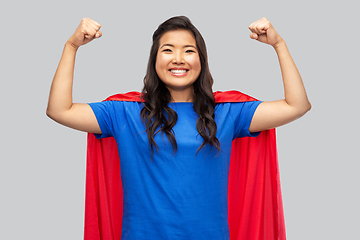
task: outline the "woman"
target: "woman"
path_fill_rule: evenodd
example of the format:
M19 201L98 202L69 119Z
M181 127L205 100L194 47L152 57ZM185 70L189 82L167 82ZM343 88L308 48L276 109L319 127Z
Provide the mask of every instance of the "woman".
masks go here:
M140 102L108 101L99 103L83 104L72 102L72 85L76 51L81 46L101 36L100 24L90 19L83 19L75 32L67 42L51 87L47 112L48 116L61 124L79 130L95 134L99 138L113 136L116 140L121 161L121 174L124 196L124 208L122 228L122 239L229 239L227 212L227 184L230 159L231 145L233 139L248 136L255 137L262 131L286 124L304 115L311 107L306 95L302 80L283 40L265 17L249 25L251 38L273 46L278 56L283 78L285 93L285 99L269 102L215 103L212 88L213 81L208 66L205 42L199 32L186 17L174 17L162 23L154 33L148 66Z

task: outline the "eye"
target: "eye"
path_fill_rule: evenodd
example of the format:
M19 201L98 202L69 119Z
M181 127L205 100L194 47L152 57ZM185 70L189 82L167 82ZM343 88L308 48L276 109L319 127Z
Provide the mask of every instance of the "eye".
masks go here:
M171 52L173 50L169 49L165 49L161 52Z
M185 51L187 52L185 53L194 53L195 51L190 49Z

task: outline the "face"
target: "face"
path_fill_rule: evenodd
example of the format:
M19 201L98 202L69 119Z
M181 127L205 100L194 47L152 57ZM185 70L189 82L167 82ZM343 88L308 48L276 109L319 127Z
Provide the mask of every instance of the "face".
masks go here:
M165 84L171 94L174 92L193 92L193 84L197 79L201 71L201 64L194 37L189 31L183 30L173 30L165 33L160 39L155 68L159 77Z

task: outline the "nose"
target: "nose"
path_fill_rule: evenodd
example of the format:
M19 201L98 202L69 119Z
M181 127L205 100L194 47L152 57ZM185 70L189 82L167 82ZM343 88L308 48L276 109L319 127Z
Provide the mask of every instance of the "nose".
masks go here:
M172 61L173 64L183 64L185 63L183 54L181 53L177 53L173 55L175 56L174 57Z

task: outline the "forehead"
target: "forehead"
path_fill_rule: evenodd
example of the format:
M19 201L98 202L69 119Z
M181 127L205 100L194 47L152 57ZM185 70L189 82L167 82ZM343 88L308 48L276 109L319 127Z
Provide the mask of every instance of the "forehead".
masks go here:
M164 44L170 44L175 46L175 48L178 44L180 46L183 45L192 45L196 46L196 42L194 37L191 32L190 32L186 30L172 30L174 31L169 31L164 34L160 39L159 46L160 47Z

